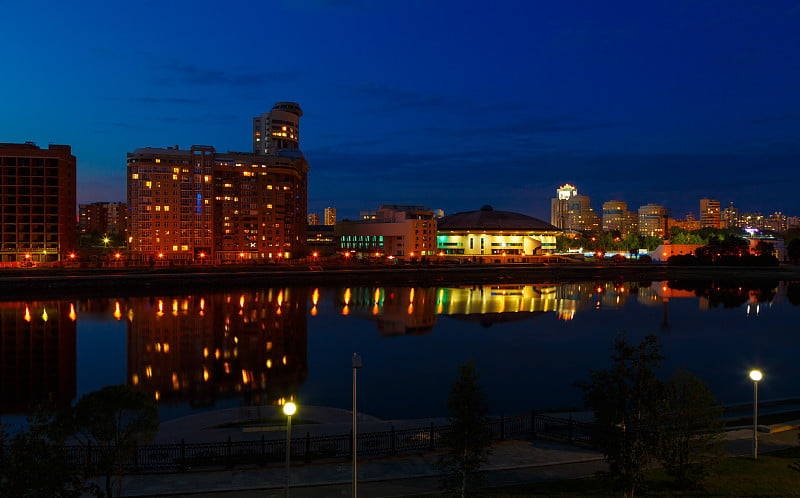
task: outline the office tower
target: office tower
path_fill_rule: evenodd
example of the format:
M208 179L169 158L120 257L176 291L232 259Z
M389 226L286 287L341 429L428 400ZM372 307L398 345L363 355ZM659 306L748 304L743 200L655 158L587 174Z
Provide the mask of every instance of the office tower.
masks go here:
M219 262L258 259L294 258L304 255L306 244L307 163L300 150L284 150L268 156L238 152L218 153L211 146L192 146L190 150L143 148L128 154L129 249L134 259L192 261L206 260Z
M577 195L577 188L569 184L565 184L557 189L557 194L556 198L551 199L551 224L561 229L565 228L567 223L567 219L569 212L568 200L572 197Z
M79 216L78 227L80 233L117 234L125 234L125 222L127 218L126 204L119 202L96 202L88 204L79 204Z
M76 159L68 145L49 145L47 149L41 149L30 141L23 144L0 143L0 208L2 212L0 219L0 262L24 261L47 262L61 260L76 249L76 226L75 222L76 190Z
M568 208L566 222L564 228L564 232L569 232L576 233L584 231L597 231L601 230L601 222L599 218L590 206L590 197L583 195L572 195L566 202Z
M701 227L705 227L720 228L721 224L720 211L720 205L718 200L705 198L700 200L700 221Z
M604 231L618 230L623 236L638 231L638 218L637 214L627 210L627 205L624 201L611 200L602 205L603 213L602 222Z
M309 213L308 216L308 225L319 225L320 223L320 217L318 213Z
M337 220L337 216L336 209L331 207L327 207L324 211L324 225L335 225Z
M299 104L291 102L277 102L270 111L253 118L253 153L261 155L271 155L283 150L299 150L299 119L303 114Z
M638 213L639 233L643 236L653 236L664 237L668 229L667 224L667 211L663 206L651 203L639 208Z

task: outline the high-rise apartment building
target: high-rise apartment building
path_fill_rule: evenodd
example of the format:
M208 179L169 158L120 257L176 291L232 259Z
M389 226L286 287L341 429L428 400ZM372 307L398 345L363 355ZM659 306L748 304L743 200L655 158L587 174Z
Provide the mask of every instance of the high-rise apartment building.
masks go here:
M41 149L30 141L23 144L0 143L0 234L0 262L27 261L49 262L63 259L76 249L76 226L75 222L76 190L76 159L68 145L49 145L47 149Z
M741 226L739 218L739 211L732 201L731 201L728 207L723 210L722 211L720 216L721 220L721 228L726 228L737 227Z
M335 225L337 221L337 213L335 208L331 207L327 207L324 211L324 225Z
M299 105L292 102L277 102L270 111L253 118L253 153L261 155L271 155L282 150L299 150L299 119L303 114Z
M601 223L600 219L590 206L590 197L583 195L573 195L566 201L568 206L566 222L564 228L564 232L578 233L584 231L597 231L601 230Z
M557 194L556 198L551 199L551 224L562 230L566 228L569 209L568 200L572 197L578 195L577 188L569 184L565 184L557 188Z
M97 202L88 204L79 204L78 232L83 233L114 234L124 234L126 230L127 213L126 204L119 202Z
M285 150L269 156L244 153L218 154L211 146L193 146L190 150L143 148L128 154L129 249L136 259L199 261L207 258L211 261L239 261L243 259L273 259L299 257L305 253L307 185L308 165L300 151Z
M638 211L639 231L640 235L645 236L653 236L664 237L668 230L667 223L668 218L666 209L663 206L651 203L640 207Z
M618 230L623 236L629 233L634 233L638 231L638 218L637 214L627 210L627 204L622 201L612 200L603 204L602 221L604 231Z
M718 200L705 198L700 200L700 221L701 227L705 227L720 228L721 222L720 204Z
M318 213L309 213L308 216L308 225L319 225L320 223L320 217Z

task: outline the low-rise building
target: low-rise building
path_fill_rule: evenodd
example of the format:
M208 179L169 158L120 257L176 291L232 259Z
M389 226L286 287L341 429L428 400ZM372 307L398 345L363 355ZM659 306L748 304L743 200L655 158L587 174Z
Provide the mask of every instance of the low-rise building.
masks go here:
M387 258L403 260L411 260L430 257L437 254L436 240L437 224L432 211L422 206L382 205L375 213L375 218L352 221L345 220L337 222L335 226L335 235L338 239L340 249L346 257L365 258Z
M490 206L483 206L480 210L452 214L439 220L437 243L439 250L443 257L449 259L488 262L524 262L532 260L534 256L546 255L556 250L556 236L562 233L560 229L539 219L518 213L503 211L496 211Z

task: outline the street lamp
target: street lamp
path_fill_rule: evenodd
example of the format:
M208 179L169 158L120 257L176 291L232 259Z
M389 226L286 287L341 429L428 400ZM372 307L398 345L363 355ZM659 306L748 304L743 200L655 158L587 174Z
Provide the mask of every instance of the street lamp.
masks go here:
M757 415L758 393L758 382L762 380L763 376L762 371L755 369L749 372L749 378L753 381L754 385L753 421L753 429L752 452L753 458L757 459L758 448L757 431Z
M353 379L353 408L352 412L353 422L353 431L352 454L353 459L352 466L352 497L357 498L357 395L356 387L357 369L362 368L362 358L355 352L352 357Z
M290 459L291 445L291 417L296 411L296 404L292 402L288 402L283 405L283 412L287 417L286 450L285 489L284 497L288 498L289 494Z

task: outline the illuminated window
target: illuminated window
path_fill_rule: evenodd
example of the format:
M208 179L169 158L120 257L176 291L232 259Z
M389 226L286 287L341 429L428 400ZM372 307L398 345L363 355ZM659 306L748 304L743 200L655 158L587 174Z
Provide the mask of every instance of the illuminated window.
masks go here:
M164 206L164 211L169 211L169 206L167 205Z
M155 161L156 163L160 163L162 161L158 158L156 158Z
M139 178L139 177L138 173L133 173L131 176L132 179L134 180L138 180Z
M173 251L177 252L178 250L178 246L176 245L175 244L172 248Z

